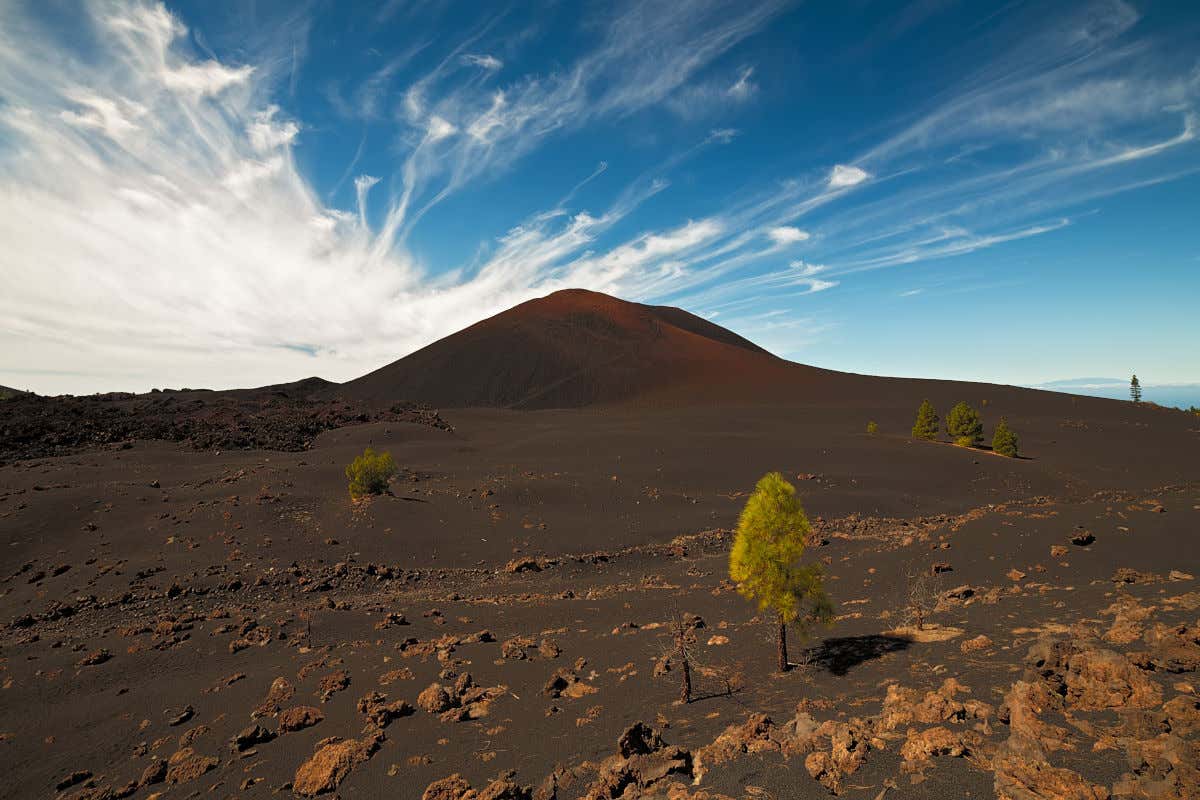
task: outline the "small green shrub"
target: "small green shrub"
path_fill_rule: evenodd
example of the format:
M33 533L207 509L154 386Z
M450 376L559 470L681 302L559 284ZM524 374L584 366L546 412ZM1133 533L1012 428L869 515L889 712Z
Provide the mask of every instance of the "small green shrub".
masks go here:
M965 402L960 402L951 409L946 419L947 433L961 446L972 447L979 446L983 440L983 426L979 414Z
M370 494L381 494L386 490L390 479L397 471L397 467L390 452L378 453L369 447L345 469L345 474L349 481L349 490L351 497L357 499Z
M993 438L992 447L994 452L1011 458L1017 456L1019 441L1017 435L1007 426L1006 419L1002 417L999 422L995 430Z
M867 433L873 435L878 432L878 426L876 422L872 420L867 423L866 429Z
M933 406L929 400L924 400L919 408L912 432L913 438L932 440L937 439L939 419Z

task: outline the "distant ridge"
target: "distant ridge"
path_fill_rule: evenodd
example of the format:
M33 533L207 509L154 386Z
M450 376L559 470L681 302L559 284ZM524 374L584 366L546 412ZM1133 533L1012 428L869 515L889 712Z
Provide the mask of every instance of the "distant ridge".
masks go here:
M713 400L750 399L823 374L835 374L785 361L731 331L678 308L637 304L592 291L569 289L523 303L447 337L367 375L339 386L338 393L356 400L378 403L406 400L442 407L564 408L632 402L704 403Z

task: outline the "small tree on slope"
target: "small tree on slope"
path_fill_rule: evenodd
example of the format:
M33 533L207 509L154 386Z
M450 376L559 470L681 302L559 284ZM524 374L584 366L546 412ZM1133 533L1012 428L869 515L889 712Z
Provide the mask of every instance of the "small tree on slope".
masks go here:
M1018 447L1019 441L1017 435L1007 426L1006 419L1002 417L999 422L995 430L993 438L992 447L994 452L1009 457L1015 457L1018 453Z
M776 471L762 477L741 513L730 557L730 575L742 595L757 602L760 611L773 612L776 618L778 668L780 672L788 671L786 625L799 623L803 635L808 624L814 622L828 622L832 616L832 606L824 591L820 564L800 564L811 528L794 488Z
M979 414L965 402L960 402L951 409L946 419L947 432L961 446L973 447L981 444L983 440L983 426Z
M918 411L915 423L912 430L912 437L920 439L933 440L937 438L939 426L939 419L933 406L927 398L922 403Z
M1137 403L1141 402L1142 392L1139 381L1135 373L1131 378L1130 385L1130 394L1132 402Z

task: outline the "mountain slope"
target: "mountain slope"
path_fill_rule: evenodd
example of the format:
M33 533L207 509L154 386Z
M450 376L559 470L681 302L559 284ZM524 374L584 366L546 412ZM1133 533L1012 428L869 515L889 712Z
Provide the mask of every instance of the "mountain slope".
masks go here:
M703 402L708 399L730 400L770 391L822 372L779 359L751 342L722 327L677 308L637 304L586 290L564 290L517 306L438 341L406 357L340 387L340 393L356 400L378 403L406 400L447 407L560 408L639 401Z

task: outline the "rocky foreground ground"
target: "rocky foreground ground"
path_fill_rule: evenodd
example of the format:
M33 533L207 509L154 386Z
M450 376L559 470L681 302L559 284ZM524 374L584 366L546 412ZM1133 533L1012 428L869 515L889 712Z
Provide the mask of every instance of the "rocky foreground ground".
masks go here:
M0 749L6 769L0 797L98 798L315 796L428 798L807 797L1195 798L1200 795L1200 550L1193 545L1200 515L1200 483L1039 496L912 518L847 515L817 521L811 556L825 563L838 618L791 649L795 670L775 675L772 629L726 580L730 530L697 528L668 541L623 547L511 548L506 559L456 568L380 561L369 544L398 533L376 522L387 511L439 494L491 518L505 513L504 488L406 472L387 495L350 507L337 530L301 502L293 470L307 455L283 469L266 457L241 470L210 464L175 484L129 469L89 503L87 459L28 461L10 469L0 500L0 522L43 544L0 578L6 624L0 637ZM679 703L681 625L692 656L693 701ZM920 631L913 622L914 586L927 606ZM133 535L115 522L135 513L142 526ZM56 546L54 536L68 518L73 532Z

